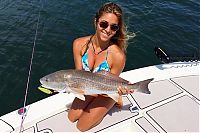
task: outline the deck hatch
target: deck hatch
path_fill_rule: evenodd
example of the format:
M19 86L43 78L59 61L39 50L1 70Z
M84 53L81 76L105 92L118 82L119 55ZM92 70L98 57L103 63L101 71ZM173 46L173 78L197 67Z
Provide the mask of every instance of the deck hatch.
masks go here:
M199 132L199 109L200 105L189 97L185 95L170 102L158 107L151 110L146 113L157 123L167 132Z
M199 100L200 100L199 95L199 76L197 75L190 75L192 76L187 76L174 78L170 79L173 81L178 85L191 94Z
M135 93L131 94L134 99L140 108L143 109L159 102L166 100L166 99L181 93L184 91L182 91L168 80L162 80L160 81L153 82L149 84L149 88L151 92L151 94L137 93Z

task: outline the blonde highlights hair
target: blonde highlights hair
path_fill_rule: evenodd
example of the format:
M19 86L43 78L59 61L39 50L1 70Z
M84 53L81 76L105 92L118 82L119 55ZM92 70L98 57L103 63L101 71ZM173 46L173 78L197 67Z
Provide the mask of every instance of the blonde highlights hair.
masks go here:
M99 10L96 14L95 19L96 19L96 23L97 23L100 17L105 13L112 13L116 15L118 19L119 23L118 22L119 30L115 32L117 33L111 38L111 42L114 44L117 44L121 50L126 51L127 45L126 29L123 19L123 14L122 10L117 4L110 2L109 3L105 3Z

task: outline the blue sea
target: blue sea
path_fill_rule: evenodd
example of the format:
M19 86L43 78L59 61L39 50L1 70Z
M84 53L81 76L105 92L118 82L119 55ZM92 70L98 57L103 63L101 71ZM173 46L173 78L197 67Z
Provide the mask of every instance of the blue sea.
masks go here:
M82 36L93 34L95 31L93 23L94 17L97 10L104 3L109 1L105 0L74 0L72 1L66 0L0 0L0 107L1 105L0 116L17 109L23 106L24 102L24 97L26 92L26 88L28 88L26 105L27 105L50 96L39 91L36 87L40 86L39 79L43 76L58 70L74 68L74 65L72 51L72 43L75 38ZM182 56L195 53L199 55L200 43L200 0L114 0L112 1L122 6L124 13L124 18L129 34L129 40L128 44L126 65L124 71L131 70L152 65L160 64L162 62L154 55L154 46L160 47L166 51L169 55L177 55ZM33 60L31 62L33 47L34 46ZM29 72L31 63L32 63L30 74Z

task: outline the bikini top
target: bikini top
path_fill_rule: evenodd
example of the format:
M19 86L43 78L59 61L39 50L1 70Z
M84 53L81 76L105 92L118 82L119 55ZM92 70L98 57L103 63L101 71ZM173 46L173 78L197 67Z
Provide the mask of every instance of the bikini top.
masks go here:
M92 73L93 71L93 73L98 72L102 70L106 71L110 71L110 67L107 60L108 52L108 51L107 49L106 58L100 65L93 69ZM86 52L82 57L82 62L83 70L88 71L90 71L91 73L90 67L89 69L88 56L88 49Z
M93 69L93 71L90 70L88 60L88 44L91 42L92 36L87 44L87 48L86 51L82 57L82 62L83 70L93 72L93 73L98 72L102 70L106 71L110 71L110 67L107 60L108 52L108 48L107 51L105 59L100 65Z

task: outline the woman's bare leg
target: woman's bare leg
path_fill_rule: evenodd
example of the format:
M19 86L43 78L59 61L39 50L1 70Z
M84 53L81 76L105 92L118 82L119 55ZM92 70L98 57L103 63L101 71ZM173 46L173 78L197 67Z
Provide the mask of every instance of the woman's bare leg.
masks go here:
M112 99L110 97L106 97L99 95L97 95L99 96L95 98L87 107L81 115L77 123L77 128L81 131L86 131L95 126L99 124L107 113L114 105L116 102Z
M93 96L88 95L86 96L85 97L85 101L83 101L77 98L75 98L70 109L68 113L68 119L72 122L74 122L79 119L79 118L83 112L83 111L88 105L88 104L94 100L96 96L95 95Z

